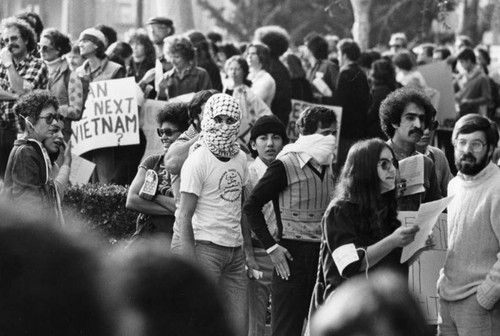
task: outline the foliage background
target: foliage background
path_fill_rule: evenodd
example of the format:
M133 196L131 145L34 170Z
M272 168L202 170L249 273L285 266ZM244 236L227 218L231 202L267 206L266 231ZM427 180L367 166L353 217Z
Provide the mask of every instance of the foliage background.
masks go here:
M363 2L361 0L230 0L235 9L221 8L212 5L210 0L198 0L198 3L214 17L220 27L226 30L238 41L250 41L256 28L265 25L280 25L289 31L292 42L296 45L301 45L306 35L312 32L323 34L335 34L341 38L352 36L351 30L354 20L352 2ZM448 11L454 10L461 2L465 7L466 16L475 15L475 21L472 25L465 22L463 29L470 30L464 32L473 38L478 44L483 32L490 29L496 0L484 0L485 5L478 6L479 0L364 0L371 3L370 16L371 27L369 39L370 43L369 48L387 44L391 33L400 31L405 32L412 44L424 42L435 42L440 43L452 40L455 32L450 30L439 33L434 32L431 23L435 20L442 23Z

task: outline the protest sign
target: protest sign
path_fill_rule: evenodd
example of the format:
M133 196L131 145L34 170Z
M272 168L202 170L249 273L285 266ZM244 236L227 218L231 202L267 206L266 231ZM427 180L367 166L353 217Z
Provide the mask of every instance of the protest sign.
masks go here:
M76 155L80 155L94 149L119 146L131 145L139 143L139 120L136 95L136 85L133 77L95 82L90 83L88 96L85 104L85 108L81 120L72 123L72 153Z
M89 180L94 170L96 165L92 162L75 155L72 155L72 161L69 179L72 185L76 185L88 183Z

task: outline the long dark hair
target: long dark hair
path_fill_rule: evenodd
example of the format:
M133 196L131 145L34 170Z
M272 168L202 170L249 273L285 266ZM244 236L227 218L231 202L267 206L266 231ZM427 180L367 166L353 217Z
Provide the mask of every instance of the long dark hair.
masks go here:
M396 191L394 190L388 192L381 196L379 178L377 171L377 166L381 153L384 148L388 148L394 157L392 149L381 139L375 138L374 139L364 140L355 143L350 149L334 193L333 203L347 201L354 203L359 207L361 217L368 219L368 223L380 226L383 221L399 225L397 218L397 210ZM387 208L387 212L381 211Z

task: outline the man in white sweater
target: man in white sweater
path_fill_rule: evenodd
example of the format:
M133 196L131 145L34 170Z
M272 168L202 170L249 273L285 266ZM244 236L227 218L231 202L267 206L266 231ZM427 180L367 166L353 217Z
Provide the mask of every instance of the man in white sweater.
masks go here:
M438 335L461 335L487 336L500 335L500 169L490 161L499 139L496 124L478 114L467 114L456 123L452 136L455 152L455 163L459 173L449 182L448 195L455 196L448 208L448 250L445 262L438 281L438 291L440 302L438 325Z

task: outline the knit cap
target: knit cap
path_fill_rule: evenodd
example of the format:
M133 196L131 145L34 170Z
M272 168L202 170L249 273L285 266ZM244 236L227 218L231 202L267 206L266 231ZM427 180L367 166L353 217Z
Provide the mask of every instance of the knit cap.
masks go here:
M101 45L100 46L104 49L106 49L106 39L103 33L97 29L95 28L89 28L82 31L82 32L79 37L79 41L82 40L88 40L95 44L97 46Z
M259 118L255 123L251 131L250 137L250 141L255 140L258 136L263 135L270 133L280 135L284 143L288 143L288 139L285 127L281 121L274 115L264 115Z

